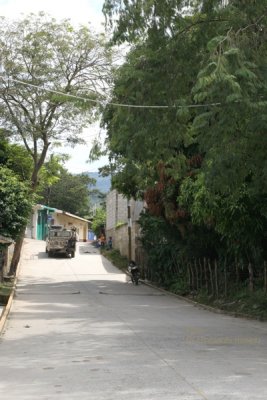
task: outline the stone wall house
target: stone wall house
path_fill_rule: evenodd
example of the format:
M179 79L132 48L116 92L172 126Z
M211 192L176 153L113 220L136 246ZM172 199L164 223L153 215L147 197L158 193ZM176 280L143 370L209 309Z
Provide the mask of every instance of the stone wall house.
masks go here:
M113 190L107 195L106 202L106 235L107 239L111 236L112 238L113 248L118 249L122 255L123 255L136 261L136 250L139 245L138 240L140 228L139 227L138 220L141 212L144 208L144 203L141 201L129 200L115 190ZM131 255L129 255L129 237L131 237ZM130 218L127 216L130 209ZM129 228L130 230L130 236L129 233Z

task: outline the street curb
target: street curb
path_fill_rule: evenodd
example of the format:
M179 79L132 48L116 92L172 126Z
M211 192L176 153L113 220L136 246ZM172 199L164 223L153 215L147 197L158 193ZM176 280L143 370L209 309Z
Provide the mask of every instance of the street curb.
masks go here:
M17 267L16 273L12 289L10 294L9 299L0 316L0 338L3 334L4 328L10 311L13 303L13 299L15 295L16 291L16 286L18 278L21 265L21 258ZM24 243L23 244L21 251L21 256L22 254Z
M9 299L5 307L4 308L0 317L0 337L3 333L3 330L5 326L6 321L10 311L12 305L13 299L15 292L15 283L14 281L14 286L12 289L11 293L9 297Z
M171 292L164 289L156 286L151 283L144 280L140 280L142 283L155 289L157 289L162 292L166 294L187 302L198 308L206 310L214 313L219 314L225 315L231 317L257 321L265 323L267 321L260 318L254 317L249 315L235 312L231 312L226 310L223 310L206 305L202 303L197 302L193 300L182 296Z

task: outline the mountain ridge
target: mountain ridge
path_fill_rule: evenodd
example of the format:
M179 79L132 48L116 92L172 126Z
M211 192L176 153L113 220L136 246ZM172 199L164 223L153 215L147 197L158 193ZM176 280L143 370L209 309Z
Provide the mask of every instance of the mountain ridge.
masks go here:
M106 194L111 190L111 178L110 176L104 177L100 176L98 172L85 172L89 177L95 179L96 181L95 187L90 185L90 190L98 189L101 193Z

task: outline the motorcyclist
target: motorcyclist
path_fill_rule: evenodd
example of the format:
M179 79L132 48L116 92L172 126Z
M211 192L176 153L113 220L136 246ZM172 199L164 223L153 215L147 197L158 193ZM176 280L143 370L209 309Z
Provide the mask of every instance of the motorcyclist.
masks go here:
M137 285L138 285L140 276L140 272L139 268L136 264L135 261L131 260L128 266L128 270L131 275L131 279L134 284Z

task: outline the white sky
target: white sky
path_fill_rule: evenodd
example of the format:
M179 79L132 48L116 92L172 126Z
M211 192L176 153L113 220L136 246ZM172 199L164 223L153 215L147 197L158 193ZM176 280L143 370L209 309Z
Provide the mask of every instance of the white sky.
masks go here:
M16 18L20 16L20 14L38 13L39 11L43 11L58 19L69 18L75 23L83 23L81 24L89 23L98 28L104 20L101 10L102 10L103 0L0 0L0 14L9 18Z
M103 30L104 17L101 10L102 10L103 0L0 0L0 16L4 16L11 19L16 19L31 12L36 13L43 11L59 20L69 18L73 24L90 24L91 29L98 31ZM106 164L107 159L103 158L96 162L92 163L87 162L93 138L98 135L99 129L97 125L93 125L84 131L84 137L86 141L87 145L80 145L73 148L67 147L62 148L59 152L67 153L72 157L64 166L72 173L79 173L87 171L93 172L98 170L98 168Z

